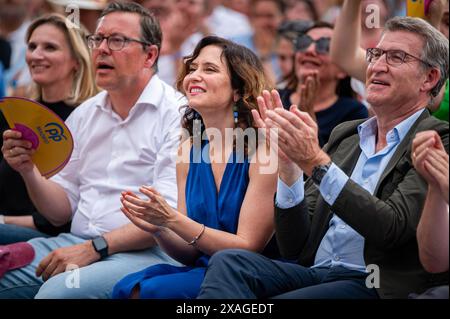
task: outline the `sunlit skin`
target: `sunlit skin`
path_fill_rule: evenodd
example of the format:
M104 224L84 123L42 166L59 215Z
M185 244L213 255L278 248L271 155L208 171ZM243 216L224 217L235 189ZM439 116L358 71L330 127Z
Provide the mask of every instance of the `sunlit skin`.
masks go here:
M227 119L232 121L233 90L231 86L231 82L228 67L223 57L221 59L222 49L216 46L211 45L202 49L199 55L191 64L189 73L185 78L183 82L183 88L186 94L190 106L199 112L205 120L212 114L212 118L223 120ZM221 127L223 124L216 126L209 124L210 127ZM222 113L222 117L217 115ZM229 124L232 128L232 123Z
M383 108L387 108L391 109L390 114L394 109L398 114L405 110L414 110L413 105L418 104L423 107L427 101L427 96L422 94L424 89L422 85L426 80L426 74L421 63L417 59L410 58L403 64L399 66L392 66L387 64L384 55L378 61L369 65L367 72L366 82L367 92L367 99L374 109ZM386 50L402 50L414 56L419 57L421 56L423 41L419 36L409 32L398 31L394 32L387 32L382 38L377 47ZM418 98L421 94L423 98Z
M95 49L92 54L94 65L96 82L99 87L107 90L110 94L116 91L134 91L138 88L142 88L147 82L150 76L149 72L151 61L148 61L148 54L144 50L142 44L135 42L129 42L120 51L113 51L108 48L106 39L101 44L99 48ZM100 19L97 27L96 34L105 36L116 35L120 35L135 39L140 39L140 16L136 14L130 13L114 12Z
M367 101L371 104L373 111L377 117L378 127L378 138L376 146L376 151L381 150L386 144L386 133L405 119L422 109L430 102L430 92L439 80L440 74L436 68L425 67L423 63L412 57L407 57L404 64L396 66L386 64L386 56L385 54L377 61L369 64L367 71L366 82ZM410 54L416 57L421 57L421 53L423 49L423 41L421 37L411 32L399 31L385 33L377 47L384 50L401 50Z
M56 100L62 100L68 96L70 92L75 72L78 66L77 60L73 56L65 35L60 29L50 24L43 24L34 30L28 42L28 48L26 54L26 59L33 81L40 85L42 89L42 95L45 101L50 102L56 98Z
M323 83L327 81L334 81L345 76L332 61L329 54L317 54L315 47L316 43L312 43L305 52L296 52L296 74L299 79L304 77L314 71L318 72L320 81ZM322 37L333 37L333 30L329 28L314 28L307 33L313 40L317 40Z
M383 28L382 27L385 23L388 17L388 9L384 1L378 0L363 0L361 6L361 29L362 33L361 38L361 47L364 49L370 48L375 46L380 40ZM375 21L379 22L380 27L373 27L373 24ZM374 15L376 14L378 20L374 20Z

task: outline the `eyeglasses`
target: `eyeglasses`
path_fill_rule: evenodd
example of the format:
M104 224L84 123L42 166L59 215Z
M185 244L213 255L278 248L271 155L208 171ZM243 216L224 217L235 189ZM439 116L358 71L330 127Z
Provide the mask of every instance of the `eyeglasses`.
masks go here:
M113 51L118 51L122 49L126 45L130 42L135 42L140 43L144 45L152 45L150 43L136 39L130 38L124 36L116 35L112 35L107 37L102 35L97 35L96 34L87 36L87 43L89 48L94 49L98 49L102 43L105 38L107 41L108 48Z
M431 66L430 64L412 55L401 50L383 50L379 48L369 48L366 52L366 59L368 63L373 63L377 61L385 54L386 62L387 64L393 66L399 66L406 62L407 62L407 57L409 57L419 61L427 66Z
M315 43L315 49L318 54L324 54L322 55L328 54L330 50L330 46L331 38L329 37L322 37L316 40L313 39L308 35L305 34L300 36L294 41L296 51L304 52L309 48L312 43Z

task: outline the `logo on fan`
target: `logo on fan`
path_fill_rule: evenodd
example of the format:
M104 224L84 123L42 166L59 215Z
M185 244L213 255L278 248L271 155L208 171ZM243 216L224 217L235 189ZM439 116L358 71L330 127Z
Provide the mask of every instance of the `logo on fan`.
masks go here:
M66 136L63 134L65 133L63 127L57 123L52 122L45 125L45 129L46 135L47 137L55 142L60 142L62 139L67 140Z

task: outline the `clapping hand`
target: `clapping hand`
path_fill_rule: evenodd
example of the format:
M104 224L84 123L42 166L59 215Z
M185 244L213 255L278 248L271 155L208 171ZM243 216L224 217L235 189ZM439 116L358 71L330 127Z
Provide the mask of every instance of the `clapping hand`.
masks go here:
M265 122L267 119L267 110L283 109L283 107L278 91L274 90L270 91L264 90L261 97L260 95L257 100L259 110L252 110L252 115L258 128L266 128L266 136L269 140L269 144L270 144L272 148L273 146L279 157L280 161L287 165L291 164L292 162L278 147L277 139L279 137L276 131L271 129L267 126Z
M148 197L148 199L140 199L137 195L130 191L122 192L121 201L123 205L121 209L124 214L129 218L131 222L143 230L154 234L167 226L177 213L154 188L147 186L143 186L139 189L141 193Z
M441 194L448 204L449 202L449 157L442 143L440 136L434 131L424 131L416 134L412 144L412 158L414 167L424 179L428 182L429 186L434 188Z
M299 96L298 107L300 110L309 114L313 120L317 122L314 109L314 104L320 85L320 83L317 70L314 70L304 76L303 77L298 85L296 94Z
M316 123L308 114L299 110L296 105L292 105L289 111L284 109L279 94L273 90L271 96L268 92L263 94L265 105L259 105L264 109L266 118L264 121L266 128L276 128L278 131L278 145L283 154L299 167L307 174L310 175L314 166L329 163L330 159L328 155L321 150L318 140L318 127ZM282 170L280 166L280 178ZM289 165L291 171L293 166ZM258 102L262 102L258 97ZM284 163L280 160L280 164Z

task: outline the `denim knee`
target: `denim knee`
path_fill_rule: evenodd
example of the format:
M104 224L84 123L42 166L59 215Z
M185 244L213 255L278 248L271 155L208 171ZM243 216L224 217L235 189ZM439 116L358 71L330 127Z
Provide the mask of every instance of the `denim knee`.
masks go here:
M64 281L62 282L59 280L54 280L54 278L50 278L49 280L42 285L35 297L35 299L74 299L83 298L83 296L79 296L77 292L78 288L67 288Z
M36 294L35 299L87 299L110 298L110 291L105 290L104 292L100 293L99 292L94 281L92 284L85 280L80 281L79 286L73 284L70 277L66 275L70 274L66 272L67 273L60 274L52 278L51 278L42 285L38 293Z

